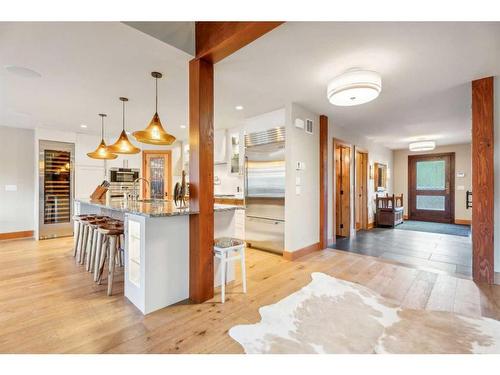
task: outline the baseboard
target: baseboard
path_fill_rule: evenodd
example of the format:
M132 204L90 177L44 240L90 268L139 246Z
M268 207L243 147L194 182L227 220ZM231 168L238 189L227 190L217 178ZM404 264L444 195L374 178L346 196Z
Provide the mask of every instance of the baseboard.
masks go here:
M375 223L373 222L368 222L367 227L368 230L373 229L375 227Z
M0 240L14 239L25 238L30 238L34 236L34 231L32 230L30 231L22 231L14 232L0 233Z
M403 220L408 220L408 215L403 215Z
M331 239L328 239L327 243L328 245L327 244L328 247L334 245L336 241L335 240L334 238L329 238Z
M456 224L463 225L469 225L470 227L471 223L471 220L463 219L455 219L454 223Z
M283 254L283 258L287 260L296 260L296 259L304 256L315 251L321 250L320 248L320 244L319 242L292 252L284 250Z

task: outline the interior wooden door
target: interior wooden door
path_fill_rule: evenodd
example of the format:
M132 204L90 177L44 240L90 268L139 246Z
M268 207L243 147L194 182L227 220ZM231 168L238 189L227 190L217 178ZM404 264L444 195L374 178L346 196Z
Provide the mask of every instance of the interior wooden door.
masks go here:
M449 223L454 223L454 185L455 153L447 153L445 154L413 155L408 157L408 164L409 216L410 220L416 220Z
M151 150L145 150L143 153L143 163L142 176L149 181L149 184L142 180L142 193L143 199L165 199L172 200L172 167L171 150L165 150L159 151Z
M356 164L355 169L356 173L355 188L356 193L355 196L355 226L356 230L367 229L367 216L368 212L367 199L367 154L362 152L356 151L356 158L355 156Z
M336 235L346 237L350 236L350 147L338 144L335 148L335 159L336 193Z

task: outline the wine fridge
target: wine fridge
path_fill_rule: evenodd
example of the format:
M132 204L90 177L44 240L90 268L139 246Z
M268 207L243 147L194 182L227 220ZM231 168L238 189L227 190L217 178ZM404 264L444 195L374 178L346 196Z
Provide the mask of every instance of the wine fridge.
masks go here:
M43 239L67 236L73 236L73 208L74 186L74 158L75 146L71 143L48 141L41 140L39 144L39 239Z

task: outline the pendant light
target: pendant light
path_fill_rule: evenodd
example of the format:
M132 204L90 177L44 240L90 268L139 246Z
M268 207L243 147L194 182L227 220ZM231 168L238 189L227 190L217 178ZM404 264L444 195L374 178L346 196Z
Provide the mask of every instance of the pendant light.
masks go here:
M95 151L88 153L87 154L88 157L95 159L100 159L109 160L116 159L118 156L110 152L107 147L104 140L104 118L108 115L104 114L98 114L101 118L101 141L99 145Z
M146 129L132 133L138 142L157 145L170 145L177 139L172 135L167 133L164 129L161 123L158 113L158 79L162 78L162 74L158 72L152 72L151 75L155 78L156 90L156 100L155 113L152 119Z
M122 154L135 154L140 152L140 149L134 146L129 140L125 130L125 103L129 99L121 96L119 99L123 104L123 122L122 127L123 125L122 131L117 141L112 145L108 146L108 150L113 153Z

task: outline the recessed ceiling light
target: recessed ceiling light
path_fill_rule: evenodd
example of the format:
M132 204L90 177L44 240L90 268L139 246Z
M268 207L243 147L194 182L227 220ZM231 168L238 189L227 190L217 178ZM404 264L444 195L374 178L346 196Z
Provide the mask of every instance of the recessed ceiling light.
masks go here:
M409 144L409 150L414 152L421 151L429 151L434 150L436 146L436 142L434 141L420 141L418 142L414 142Z
M83 128L87 128L87 125L83 124L81 124L80 127Z
M31 69L25 67L12 65L8 65L3 67L9 72L18 76L26 78L41 78L41 74Z
M182 129L185 129L186 127L186 125L180 125L181 130Z
M235 106L235 109L239 111L243 110L245 108L243 107L244 106L239 105Z
M375 99L379 96L382 87L380 74L372 71L354 70L356 71L349 71L335 78L328 84L327 93L328 100L334 105L339 106L353 106L366 103Z

